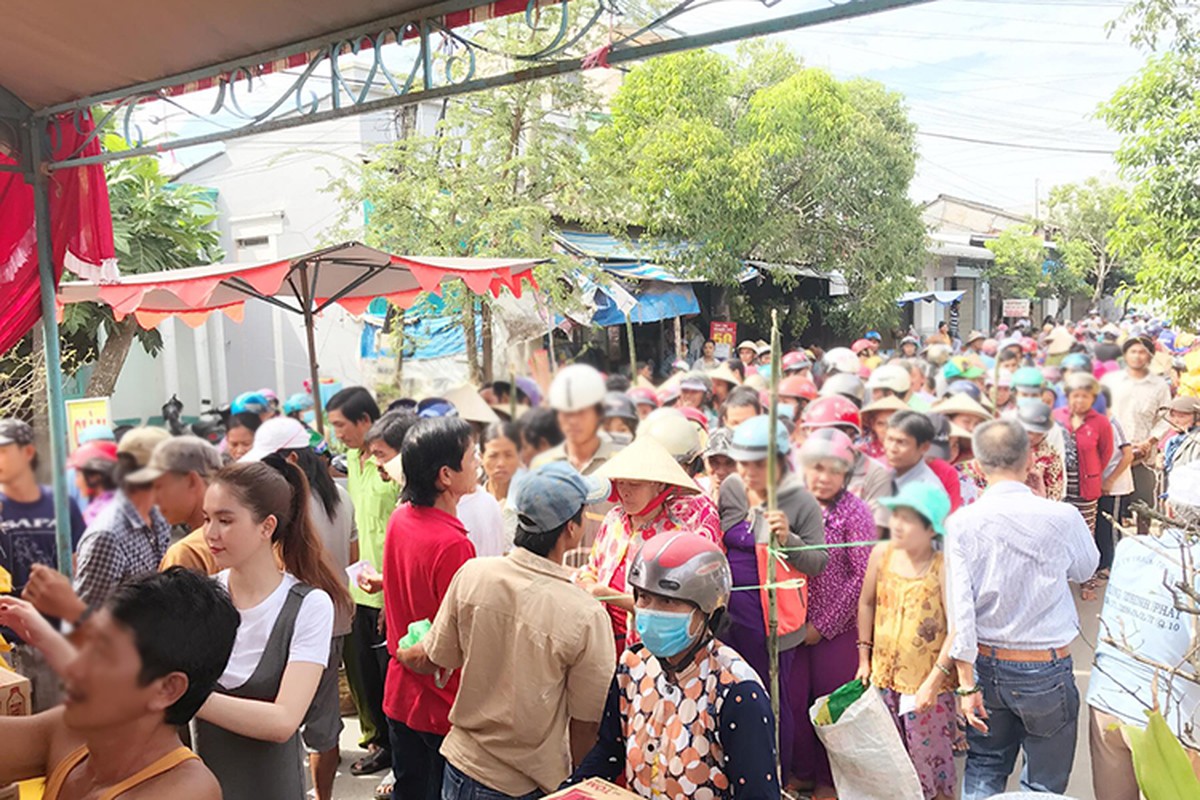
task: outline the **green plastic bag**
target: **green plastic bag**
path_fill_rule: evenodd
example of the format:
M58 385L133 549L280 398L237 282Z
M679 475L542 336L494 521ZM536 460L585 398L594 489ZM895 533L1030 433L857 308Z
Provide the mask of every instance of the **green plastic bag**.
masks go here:
M398 648L402 650L410 648L420 641L423 636L431 629L432 625L430 619L422 619L411 623L408 628L407 634L399 641Z
M829 724L836 723L845 711L849 707L863 695L867 688L861 680L855 679L841 686L829 695L827 705L829 716Z

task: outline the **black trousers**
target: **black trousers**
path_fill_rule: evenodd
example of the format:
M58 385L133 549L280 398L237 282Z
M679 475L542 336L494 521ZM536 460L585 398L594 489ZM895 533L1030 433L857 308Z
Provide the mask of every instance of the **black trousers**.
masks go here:
M385 638L378 633L378 622L381 610L362 605L356 605L353 627L352 645L355 649L355 658L347 660L347 666L355 668L358 672L357 678L362 694L362 699L370 716L375 734L369 744L374 744L386 751L391 748L387 720L382 708L385 681L389 657Z
M444 737L436 734L414 730L399 721L389 718L387 722L391 743L391 753L395 782L392 792L392 800L440 800L446 759L439 752Z

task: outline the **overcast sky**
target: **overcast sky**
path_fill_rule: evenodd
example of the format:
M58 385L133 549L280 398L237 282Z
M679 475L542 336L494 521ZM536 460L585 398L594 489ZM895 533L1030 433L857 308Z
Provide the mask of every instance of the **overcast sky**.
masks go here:
M1031 212L1037 183L1043 203L1051 186L1093 176L1115 178L1115 166L1109 154L1020 149L940 138L950 136L1069 150L1112 151L1117 140L1095 116L1096 106L1139 69L1144 58L1119 35L1107 37L1104 24L1118 15L1124 4L1115 0L1052 0L1046 3L1021 0L942 0L777 35L810 65L826 68L840 77L861 76L875 79L906 96L912 120L919 126L920 164L910 195L920 202L944 193ZM783 16L824 4L804 0L784 0L769 10L753 0L733 0L695 11L680 27L689 30L726 26L760 18Z
M1124 4L1117 0L941 0L777 35L809 65L827 68L839 77L860 76L875 79L906 96L911 118L919 127L920 164L910 194L918 202L946 193L1032 213L1036 186L1043 203L1051 187L1095 176L1116 179L1111 154L1117 140L1095 116L1097 105L1137 71L1145 59L1119 35L1107 37L1104 25L1118 15ZM831 0L781 0L769 9L757 0L726 0L688 12L672 24L681 32L711 30L827 6ZM175 151L167 158L178 165L187 165L216 150L218 146ZM211 91L180 100L199 109L212 102ZM179 129L181 115L167 108L171 128ZM266 101L266 92L253 99L242 93L243 102ZM161 129L147 122L148 134ZM146 104L160 115L158 104ZM989 143L963 142L961 137ZM267 78L282 86L284 79Z

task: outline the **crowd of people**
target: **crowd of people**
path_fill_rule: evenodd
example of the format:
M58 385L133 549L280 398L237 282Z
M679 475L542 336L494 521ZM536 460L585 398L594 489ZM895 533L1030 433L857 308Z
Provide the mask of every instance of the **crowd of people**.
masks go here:
M707 341L694 363L678 362L656 386L652 370L606 375L584 363L562 366L544 387L527 377L380 405L366 387L343 388L324 405L329 443L306 425L303 402L286 409L259 392L242 397L220 444L155 428L85 430L70 460L73 580L61 573L51 490L37 481L33 428L18 419L0 420L0 565L11 578L11 592L0 596L0 628L12 667L31 681L34 716L0 719L0 782L46 776L45 798L188 796L254 800L330 799L341 758L339 678L343 665L366 753L349 770L383 777L376 796L408 800L537 797L592 776L609 779L646 798L837 798L837 753L826 753L812 711L818 699L857 679L880 692L926 797L981 800L1003 792L1022 753L1021 787L1063 794L1074 763L1081 702L1070 651L1081 630L1076 598L1103 627L1087 697L1094 793L1097 800L1132 800L1139 796L1128 739L1114 723L1144 726L1158 664L1181 668L1195 644L1162 577L1184 547L1200 554L1200 405L1179 383L1193 338L1137 314L1117 325L1097 318L952 335L903 336L890 348L872 331L849 347L789 349L773 377L770 346L747 340L725 361ZM1175 681L1154 698L1200 772L1196 681Z

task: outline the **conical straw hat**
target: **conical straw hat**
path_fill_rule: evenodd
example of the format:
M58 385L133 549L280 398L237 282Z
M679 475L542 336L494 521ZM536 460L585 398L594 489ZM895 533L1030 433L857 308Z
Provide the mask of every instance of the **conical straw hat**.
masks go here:
M646 437L638 437L599 468L595 475L612 481L621 480L636 480L662 483L679 487L689 492L695 493L699 492L699 488L695 482L676 461L665 447L653 439Z
M460 417L465 420L487 424L497 422L499 418L496 413L480 395L477 389L469 384L464 384L443 394L442 397L454 405Z

